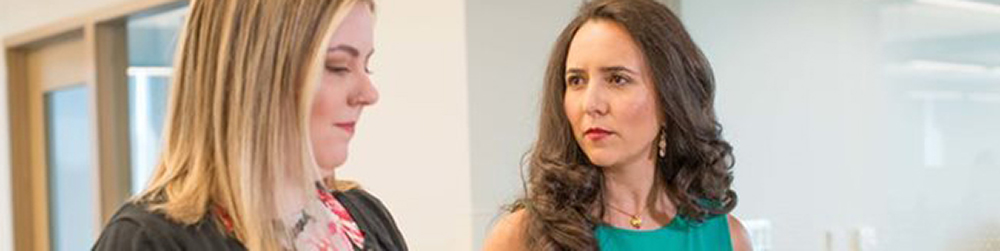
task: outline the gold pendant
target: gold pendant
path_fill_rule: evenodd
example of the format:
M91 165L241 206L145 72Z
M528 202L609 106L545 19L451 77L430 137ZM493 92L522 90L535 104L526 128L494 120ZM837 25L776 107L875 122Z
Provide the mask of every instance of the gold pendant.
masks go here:
M641 226L642 221L641 218L640 219L638 215L633 215L630 220L629 222L634 228L639 229Z

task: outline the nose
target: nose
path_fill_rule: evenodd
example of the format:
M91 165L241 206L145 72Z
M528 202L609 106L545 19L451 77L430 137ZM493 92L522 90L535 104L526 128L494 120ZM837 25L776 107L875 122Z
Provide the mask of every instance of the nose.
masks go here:
M372 81L370 76L367 74L363 74L357 90L349 101L349 105L354 106L368 106L377 103L379 98L379 94Z
M590 116L602 116L607 114L609 110L609 105L606 100L605 95L606 94L602 84L598 81L592 80L588 80L591 82L586 85L586 87L583 99L583 104L586 114Z

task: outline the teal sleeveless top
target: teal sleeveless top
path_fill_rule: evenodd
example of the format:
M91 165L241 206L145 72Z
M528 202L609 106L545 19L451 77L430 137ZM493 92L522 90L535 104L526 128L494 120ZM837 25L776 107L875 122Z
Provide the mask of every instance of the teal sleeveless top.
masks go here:
M595 235L601 251L610 251L625 250L632 251L655 250L703 251L731 251L732 247L727 215L720 215L709 218L699 224L687 220L682 217L676 217L667 225L661 228L653 230L632 230L619 228L604 224L598 225L595 229Z

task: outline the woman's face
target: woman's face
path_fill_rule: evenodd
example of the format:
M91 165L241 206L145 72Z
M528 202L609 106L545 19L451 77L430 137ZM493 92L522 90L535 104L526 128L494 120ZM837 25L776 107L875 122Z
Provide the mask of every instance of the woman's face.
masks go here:
M614 21L592 20L584 24L575 35L570 44L566 62L564 108L570 122L575 139L593 164L604 167L616 167L634 164L638 161L652 161L653 147L659 128L655 90L650 73L640 49L624 27Z
M312 104L310 122L310 133L314 154L321 173L325 177L331 176L334 169L346 161L349 141L354 134L356 125L364 107L376 103L378 94L370 79L368 67L369 60L373 53L373 17L369 5L359 3L354 6L343 22L329 39L329 47L322 51L324 59L324 69Z

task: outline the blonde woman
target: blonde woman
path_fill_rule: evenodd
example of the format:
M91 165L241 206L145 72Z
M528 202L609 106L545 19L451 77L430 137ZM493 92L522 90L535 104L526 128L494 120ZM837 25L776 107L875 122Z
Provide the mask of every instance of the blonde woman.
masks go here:
M370 80L367 65L373 51L373 3L369 0L195 0L192 4L177 58L164 149L161 160L147 189L122 207L107 225L94 247L98 250L405 250L406 245L391 216L379 200L352 184L334 179L334 170L345 161L349 142L363 108L377 102L378 94Z

